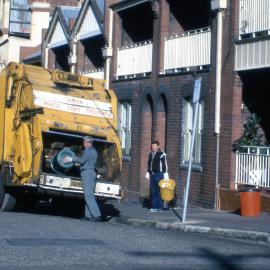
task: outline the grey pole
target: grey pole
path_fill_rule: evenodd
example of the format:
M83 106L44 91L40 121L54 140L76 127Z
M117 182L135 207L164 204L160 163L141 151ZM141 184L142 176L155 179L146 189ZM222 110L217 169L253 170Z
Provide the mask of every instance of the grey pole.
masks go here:
M189 158L188 173L187 177L186 188L184 196L184 203L182 220L183 224L186 220L186 213L188 200L190 183L191 172L192 164L192 158L194 149L195 137L197 127L198 115L199 102L200 98L201 84L201 78L200 78L195 81L195 84L193 98L193 102L195 105L195 111L193 119L194 119L193 124L192 135L192 139L189 154Z

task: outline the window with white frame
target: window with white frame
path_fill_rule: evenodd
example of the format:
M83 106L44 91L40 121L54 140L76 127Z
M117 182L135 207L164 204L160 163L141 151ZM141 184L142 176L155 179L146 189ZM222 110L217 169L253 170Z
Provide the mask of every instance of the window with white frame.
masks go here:
M195 107L192 102L191 99L185 99L183 103L183 110L182 131L183 149L182 162L183 164L187 164L189 160L189 153L191 145L193 126ZM204 104L202 100L199 104L198 114L197 127L195 137L194 149L193 153L192 160L193 165L201 165L201 146L203 126L203 120Z
M131 142L131 124L132 110L130 102L127 101L123 101L119 103L118 110L118 127L121 144L122 148L123 156L130 156Z

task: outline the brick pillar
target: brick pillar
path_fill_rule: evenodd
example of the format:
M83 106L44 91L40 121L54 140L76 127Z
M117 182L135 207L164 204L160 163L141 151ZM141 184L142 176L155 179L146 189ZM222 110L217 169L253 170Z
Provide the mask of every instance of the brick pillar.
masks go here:
M85 68L84 63L86 55L85 57L84 53L84 47L82 43L80 42L82 41L78 41L77 44L77 73L79 74L84 71L85 71Z
M111 65L111 79L112 81L112 77L115 76L117 69L117 48L121 47L121 41L122 25L122 21L120 17L117 13L114 13L114 17L113 22L114 20L113 35L113 53Z
M159 1L152 1L152 10L154 15L153 26L154 31L153 32L153 50L152 75L154 88L157 90L158 88L158 77L160 72L163 68L164 56L164 51L165 37L168 33L169 29L169 5L167 0L163 0ZM164 104L160 96L157 99L157 106L159 107L154 109L153 124L153 132L154 138L159 140L161 144L161 148L164 149L165 147L166 119L166 115L165 111Z
M149 180L146 179L145 176L147 170L148 152L149 154L151 148L152 130L152 110L150 102L152 102L149 100L145 100L145 102L143 106L142 123L141 130L142 130L141 135L141 156L140 160L141 164L140 177L140 198L148 198L150 194L149 184Z
M158 56L157 62L158 72L159 72L163 69L164 57L164 52L165 38L168 34L169 32L169 28L170 20L169 22L170 14L169 5L167 1L168 0L161 0L160 3L160 10L159 23L158 42L159 43L158 46L159 58Z
M51 69L55 69L55 64L56 58L55 54L52 49L49 49L48 54L48 68Z
M161 95L160 94L157 98L156 107L156 119L155 128L154 139L158 140L160 144L160 148L163 150L165 150L166 146L166 121L167 123L166 114L166 108L165 101Z
M155 87L156 85L157 77L159 73L159 56L160 36L160 8L159 4L157 0L153 0L151 1L152 7L152 11L154 16L153 25L153 43L152 62L152 75L154 82Z

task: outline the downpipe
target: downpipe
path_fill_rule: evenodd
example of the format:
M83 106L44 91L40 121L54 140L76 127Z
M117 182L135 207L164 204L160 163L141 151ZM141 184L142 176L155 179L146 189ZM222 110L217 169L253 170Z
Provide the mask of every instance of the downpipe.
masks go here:
M223 32L222 34L223 28L222 23L223 11L222 9L218 9L217 14L217 40L216 61L216 75L215 86L216 90L215 95L215 126L214 130L216 138L216 166L215 171L216 169L215 178L215 202L214 207L216 210L220 210L219 199L219 167L220 143L220 115L221 93L221 73L222 67L221 69L222 61L222 38Z

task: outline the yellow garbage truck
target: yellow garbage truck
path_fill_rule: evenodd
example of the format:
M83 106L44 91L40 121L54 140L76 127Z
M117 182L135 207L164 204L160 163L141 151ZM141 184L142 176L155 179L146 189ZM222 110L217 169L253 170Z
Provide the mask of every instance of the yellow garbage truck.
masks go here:
M83 191L79 168L76 164L69 166L61 165L61 153L72 154L79 156L83 153L83 138L88 135L94 138L94 145L98 153L97 168L98 181L96 185L95 194L103 198L112 198L121 199L122 193L119 177L122 158L120 141L117 132L117 99L113 91L105 89L105 81L60 71L53 71L40 67L14 63L10 63L5 69L0 72L0 205L0 211L12 211L17 199L29 201L45 196L47 198L64 197L83 197Z

